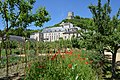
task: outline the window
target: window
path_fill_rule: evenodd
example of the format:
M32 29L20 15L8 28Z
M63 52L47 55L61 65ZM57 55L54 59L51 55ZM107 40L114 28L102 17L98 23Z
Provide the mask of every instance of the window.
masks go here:
M60 37L60 32L58 36Z
M64 30L67 31L67 29Z
M52 38L51 40L53 40L53 35Z
M67 38L65 35L65 40Z
M54 35L54 39L55 41L55 37Z
M50 37L50 42L51 40L51 35Z
M38 37L36 37L36 40L38 40Z

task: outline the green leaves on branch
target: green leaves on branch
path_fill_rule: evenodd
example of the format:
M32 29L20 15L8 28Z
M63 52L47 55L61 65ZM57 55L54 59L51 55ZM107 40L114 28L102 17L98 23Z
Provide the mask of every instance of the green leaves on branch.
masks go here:
M51 16L47 16L49 15L47 11L46 12L45 7L41 7L43 8L38 8L38 10L37 10L35 15L34 13L35 26L42 26L42 23L44 23L44 21L49 21L50 17Z
M2 17L2 18L5 22L5 24L9 24L5 26L8 30L13 27L13 28L16 27L27 27L31 24L34 23L36 27L37 26L41 26L40 27L42 26L44 22L46 22L50 20L50 17L47 15L49 15L45 8L42 7L38 8L39 9L35 12L37 13L33 13L32 8L33 10L34 4L36 1L37 0L3 0L5 1L0 0L0 14Z

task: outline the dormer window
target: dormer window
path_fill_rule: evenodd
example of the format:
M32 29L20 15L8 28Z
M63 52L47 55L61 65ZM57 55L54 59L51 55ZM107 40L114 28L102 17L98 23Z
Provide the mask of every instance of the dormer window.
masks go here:
M68 30L69 32L69 29Z
M67 32L67 29L64 30Z

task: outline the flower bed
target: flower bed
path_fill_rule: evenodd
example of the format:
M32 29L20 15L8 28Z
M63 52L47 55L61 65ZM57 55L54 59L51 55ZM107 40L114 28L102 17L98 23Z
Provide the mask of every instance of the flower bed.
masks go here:
M65 51L65 54L63 55L61 55L59 49L58 52L57 52L52 56L47 56L47 60L45 60L42 62L37 61L37 62L30 63L26 72L27 73L25 79L28 80L95 80L100 77L96 76L99 75L95 72L97 72L93 67L97 62L98 64L99 59L96 60L95 54L93 55L84 50L80 51L81 50L76 51L76 50Z

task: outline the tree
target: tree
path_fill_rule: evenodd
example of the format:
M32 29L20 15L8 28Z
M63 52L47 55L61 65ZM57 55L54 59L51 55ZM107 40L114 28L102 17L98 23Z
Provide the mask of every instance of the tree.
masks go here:
M73 36L71 39L71 43L73 48L80 48L78 39L77 38Z
M94 24L92 28L90 26L89 28L91 29L87 29L87 32L83 32L84 34L82 36L83 40L85 40L84 44L89 48L87 49L93 49L93 48L98 51L102 54L104 54L104 50L107 50L111 52L112 54L112 79L116 77L115 70L115 64L117 51L120 47L119 42L120 44L120 35L119 24L119 20L118 18L120 14L120 8L118 11L116 15L111 18L110 14L111 14L110 0L107 1L107 3L105 3L102 7L101 0L98 0L98 4L97 6L93 5L90 5L89 8L93 16Z
M80 19L80 15L79 17L78 15L73 18L75 19Z
M1 43L2 35L2 31L0 29L0 62L1 60L2 55L1 52ZM1 65L1 64L0 63L0 65Z
M35 26L42 26L43 23L49 21L50 17L48 16L48 12L46 11L44 7L37 8L39 9L35 12L37 13L33 13L32 10L34 6L33 6L36 0L0 0L0 16L3 16L0 18L2 18L5 24L5 25L4 29L3 34L6 35L6 45L5 52L6 50L7 64L7 77L8 75L8 53L7 49L8 47L8 43L7 41L9 40L8 37L8 33L11 28L18 27L23 27L25 28L31 24L34 23Z

